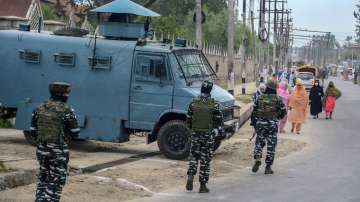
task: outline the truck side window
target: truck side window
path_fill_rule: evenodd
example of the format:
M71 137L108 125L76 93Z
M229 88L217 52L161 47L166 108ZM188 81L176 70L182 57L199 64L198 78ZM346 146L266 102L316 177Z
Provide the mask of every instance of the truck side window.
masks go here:
M145 55L137 55L136 60L135 72L135 76L136 80L149 81L154 81L158 82L161 78L163 80L168 80L168 79L165 60L163 56Z

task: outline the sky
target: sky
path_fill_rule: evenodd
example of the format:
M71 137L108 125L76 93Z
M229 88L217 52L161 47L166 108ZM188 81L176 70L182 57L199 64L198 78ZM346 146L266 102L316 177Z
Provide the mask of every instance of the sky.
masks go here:
M360 0L288 0L288 9L292 9L292 13L294 28L300 28L304 29L330 32L335 35L337 40L342 44L344 43L346 36L354 36L355 24L355 20L353 15L356 5ZM307 42L304 40L295 40L295 46L302 46ZM260 0L255 0L255 11L257 11L259 7ZM294 32L294 34L308 35L312 35L311 33L299 32ZM241 2L239 8L240 12L242 8ZM238 1L242 2L242 0Z
M292 9L292 14L294 22L294 28L304 28L313 30L328 31L335 35L337 40L342 44L347 36L353 36L355 28L355 20L353 16L353 11L355 10L355 6L360 0L288 0L288 7ZM305 42L297 41L296 45L304 44ZM300 32L295 32L300 34Z

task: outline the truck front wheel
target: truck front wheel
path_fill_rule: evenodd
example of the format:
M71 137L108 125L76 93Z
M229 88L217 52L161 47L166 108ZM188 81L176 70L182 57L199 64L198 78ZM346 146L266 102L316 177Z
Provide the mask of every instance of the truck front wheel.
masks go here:
M189 156L190 146L190 139L191 131L186 125L185 121L179 120L173 120L164 124L160 129L158 133L158 141L157 139L159 149L167 158L179 160L184 159Z

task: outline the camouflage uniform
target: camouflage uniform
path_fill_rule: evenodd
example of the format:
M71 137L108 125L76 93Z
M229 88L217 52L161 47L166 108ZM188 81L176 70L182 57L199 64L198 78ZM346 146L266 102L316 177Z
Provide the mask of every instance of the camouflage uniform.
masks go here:
M214 146L215 134L214 130L222 125L223 120L219 105L216 101L209 96L209 97L200 96L200 97L194 99L190 105L188 110L188 114L187 121L189 128L191 128L193 132L191 136L191 145L189 161L189 168L187 174L193 176L197 173L198 162L200 159L200 164L199 181L206 184L208 182L210 171L210 163L212 159ZM200 111L204 110L204 109L208 111L208 116L204 116Z
M254 159L257 160L261 159L262 155L262 150L266 143L267 145L267 155L265 160L266 164L270 166L273 164L277 142L277 132L278 130L277 121L282 118L286 115L286 111L285 106L281 100L281 98L274 94L265 94L260 96L256 102L254 103L254 107L251 118L251 121L255 128L257 136L256 139L254 153Z
M40 202L47 201L56 202L60 200L61 193L66 180L69 157L69 153L68 146L65 139L69 135L74 136L78 134L80 130L77 123L76 117L73 110L62 101L51 99L45 102L35 109L32 116L31 129L35 133L37 144L37 151L36 153L40 168L38 176L38 182L36 194L36 202Z

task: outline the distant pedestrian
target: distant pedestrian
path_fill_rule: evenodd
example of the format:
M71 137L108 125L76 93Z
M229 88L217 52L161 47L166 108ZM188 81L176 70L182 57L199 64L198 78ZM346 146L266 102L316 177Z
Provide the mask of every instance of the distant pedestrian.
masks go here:
M269 75L268 77L268 68L266 67L265 66L262 72L262 75L264 83L266 83L268 79Z
M255 103L255 102L258 98L259 97L264 93L266 89L266 85L264 83L260 83L260 84L257 90L254 94L252 98L253 103Z
M326 119L332 119L333 112L335 108L336 104L336 100L341 97L342 94L340 90L337 89L332 81L330 81L325 93L325 99L324 108L325 106Z
M281 81L285 80L283 79L288 79L288 75L287 71L283 71L280 76L279 79Z
M31 123L31 130L36 138L37 144L37 158L40 166L40 170L38 176L38 182L36 194L36 202L56 202L60 201L61 193L66 181L69 157L69 153L68 146L66 142L67 135L70 135L70 138L76 136L80 132L74 112L66 103L68 97L70 92L70 85L63 82L52 82L49 87L51 97L34 110Z
M277 76L274 72L274 74L272 74L271 80L277 82Z
M321 68L320 70L320 74L321 84L323 87L325 85L326 73L326 69L325 68Z
M353 80L354 84L355 84L359 83L358 82L359 68L357 66L354 71L354 82Z
M283 79L285 80L281 81L277 90L277 94L280 98L281 96L282 101L285 106L286 112L287 113L288 106L290 94L289 96L289 93L287 80ZM285 133L286 131L284 129L286 125L287 121L287 115L285 115L281 120L280 118L278 125L280 134L281 133Z
M316 119L318 118L318 114L322 112L322 105L323 101L322 101L324 96L323 87L320 86L320 84L319 80L315 80L314 84L310 91L309 97L310 103L310 112L314 119Z
M190 104L188 109L187 120L188 127L192 130L191 140L191 144L189 160L189 167L187 173L188 177L187 181L186 188L189 191L193 190L193 183L194 175L196 175L199 161L200 161L200 169L199 176L200 186L199 193L208 193L209 191L206 185L209 179L210 169L210 163L212 159L213 153L216 130L223 125L223 119L219 104L211 97L211 93L213 86L212 81L207 80L202 83L201 90L201 95L193 100Z
M295 78L295 73L296 72L292 71L289 77L289 82L290 88L293 88L295 86L296 76Z
M274 71L272 66L269 66L268 75L271 76L272 76Z
M271 80L267 82L266 87L265 93L258 98L255 103L251 117L251 125L255 126L256 134L256 139L254 151L254 156L255 162L252 169L252 172L257 172L261 164L262 152L264 146L267 145L267 155L265 160L266 166L265 170L265 174L273 174L273 170L271 168L274 160L277 142L278 120L283 118L286 114L286 110L281 98L276 95L277 83Z
M292 133L297 132L295 133L300 134L302 123L303 125L306 121L307 115L307 108L309 101L308 96L303 85L301 80L297 78L296 82L296 86L293 90L290 96L289 103L289 108L288 121L292 123L291 131Z

